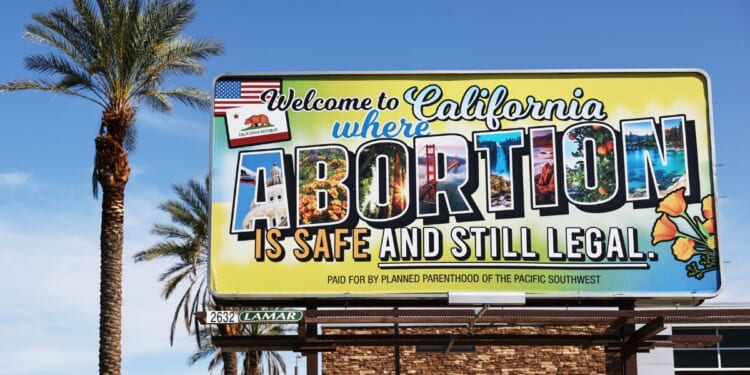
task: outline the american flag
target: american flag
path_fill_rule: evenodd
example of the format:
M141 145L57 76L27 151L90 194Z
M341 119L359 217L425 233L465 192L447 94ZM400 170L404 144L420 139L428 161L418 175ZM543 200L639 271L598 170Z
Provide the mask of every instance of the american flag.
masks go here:
M260 99L260 95L265 91L269 89L275 89L280 90L281 84L281 80L220 80L216 82L215 90L214 115L224 115L227 110L249 104L264 104Z

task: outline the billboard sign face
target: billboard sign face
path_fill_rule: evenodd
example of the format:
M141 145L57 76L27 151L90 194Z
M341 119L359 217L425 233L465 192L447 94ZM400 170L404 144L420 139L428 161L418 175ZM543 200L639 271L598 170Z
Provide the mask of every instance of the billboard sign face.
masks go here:
M443 299L450 292L523 293L528 298L707 298L717 294L721 285L716 220L709 81L701 71L657 71L378 73L255 75L226 75L216 78L211 151L210 285L217 297L290 300L301 297L340 299L416 297Z

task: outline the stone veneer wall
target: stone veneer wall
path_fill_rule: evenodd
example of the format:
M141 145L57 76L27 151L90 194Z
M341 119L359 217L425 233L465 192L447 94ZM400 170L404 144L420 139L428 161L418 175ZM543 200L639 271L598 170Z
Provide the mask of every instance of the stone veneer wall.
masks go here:
M605 352L603 345L585 348L580 346L476 346L474 353L417 353L415 346L401 346L400 351L400 360L401 374L605 374L619 374L619 353ZM376 375L395 374L394 361L394 347L349 347L339 346L336 351L323 353L322 360L323 375ZM602 328L593 326L533 327L524 326L520 327L491 327L480 330L484 334L579 334L591 332L601 332ZM379 328L324 328L323 334L348 334L357 335L393 333L393 329ZM431 328L400 328L399 334L426 334L467 333L466 328L435 327Z

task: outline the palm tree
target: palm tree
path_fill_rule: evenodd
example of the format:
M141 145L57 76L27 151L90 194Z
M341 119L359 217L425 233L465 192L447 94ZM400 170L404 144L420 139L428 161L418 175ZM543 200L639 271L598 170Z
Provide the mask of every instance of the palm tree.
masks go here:
M172 224L155 224L152 229L152 233L165 238L149 248L136 254L134 258L136 262L147 261L164 258L177 262L160 276L159 281L165 282L161 295L167 300L180 285L184 285L184 289L176 307L170 329L170 342L172 344L177 323L181 318L187 331L196 336L198 351L189 358L191 364L208 357L212 357L208 370L213 370L219 363L223 364L224 374L237 375L238 365L235 353L221 351L209 344L209 337L216 334L229 335L276 335L285 333L288 326L269 324L223 325L216 327L199 327L195 316L195 312L218 308L208 292L207 282L208 262L208 213L210 203L208 191L209 180L207 175L202 182L192 179L183 185L174 185L173 190L179 199L165 201L158 207L170 216ZM285 364L277 352L246 353L243 362L243 373L250 371L256 374L264 356L272 374L278 374L280 370L285 373Z
M97 104L103 109L98 134L95 139L95 159L92 181L95 198L100 187L102 192L100 247L101 254L99 371L103 374L119 374L121 370L121 330L124 194L130 173L128 153L134 150L137 106L141 104L161 112L170 112L172 98L196 108L207 108L210 104L209 97L199 89L186 87L165 88L165 78L177 75L203 74L202 60L222 52L222 45L214 40L186 38L180 35L195 16L192 0L97 0L94 4L89 0L72 0L72 8L58 7L47 13L32 14L33 22L25 26L25 38L53 47L53 53L28 55L25 60L26 69L50 78L11 81L0 85L0 92L23 90L37 90L75 96Z
M191 332L191 326L196 326L195 335L199 349L205 347L210 331L198 329L194 313L199 311L199 307L206 311L209 300L206 278L208 255L208 208L210 203L208 191L208 175L203 183L192 179L185 185L174 185L173 189L180 200L169 200L160 204L159 208L169 214L173 224L155 224L152 229L152 233L161 236L164 240L134 255L135 262L148 261L160 258L174 259L178 261L160 276L159 281L165 282L161 295L167 300L180 284L185 284L185 288L175 310L170 330L170 344L173 343L176 326L182 311L182 319L188 332ZM219 352L225 375L237 375L237 361L235 353ZM209 367L211 370L219 361L215 357Z
M154 224L151 233L163 237L164 240L155 244L149 248L134 255L135 262L149 261L160 258L176 260L175 264L162 274L158 280L164 282L162 296L167 300L181 283L186 285L175 310L170 331L170 345L173 341L176 327L181 311L183 321L188 331L197 322L193 315L201 308L206 311L209 300L206 274L208 265L208 217L209 197L207 187L209 178L205 176L205 181L201 182L191 179L184 185L173 185L173 189L179 200L167 200L159 205L159 209L169 214L173 224Z
M267 368L269 369L270 375L278 375L282 373L286 374L286 368L283 359L279 353L275 351L249 351L244 353L243 368L243 375L261 375L262 363L265 358ZM289 332L289 325L267 324L247 324L242 326L242 334L248 336L280 335Z
M210 343L210 338L218 333L218 328L213 326L202 326L194 334L199 337L198 341L199 345L195 353L190 356L188 360L189 365L193 365L199 361L210 357L208 368L209 373L213 373L213 371L219 364L223 364L224 374L232 373L233 375L237 375L237 365L236 356L232 356L234 362L230 364L225 360L225 353L220 349L218 349Z
M275 351L251 351L243 353L244 357L242 360L242 375L251 375L262 374L262 369L268 369L269 375L275 375L286 374L286 366L280 353ZM217 328L210 326L205 326L200 328L197 334L202 337L201 344L193 355L189 356L189 363L192 365L203 359L210 358L208 369L211 373L220 363L224 362L225 372L226 375L226 366L224 354L221 350L210 344L208 339L213 335L219 333ZM264 324L242 324L240 332L244 335L279 335L287 333L292 329L284 325Z

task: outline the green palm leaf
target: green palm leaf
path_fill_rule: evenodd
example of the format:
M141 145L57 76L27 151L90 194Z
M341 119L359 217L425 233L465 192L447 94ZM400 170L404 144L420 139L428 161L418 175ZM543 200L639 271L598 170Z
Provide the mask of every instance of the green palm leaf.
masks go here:
M170 343L172 345L178 324L180 320L188 333L196 336L197 351L188 359L191 364L206 358L211 358L208 370L213 370L218 364L233 357L233 353L224 353L210 344L210 337L217 333L212 326L200 327L195 318L195 312L218 309L209 292L207 275L208 269L208 229L210 198L208 192L209 179L205 177L202 181L191 179L187 183L172 185L177 199L170 199L160 204L158 208L168 214L171 220L169 224L159 223L154 224L151 232L163 239L133 256L136 262L166 259L174 262L158 277L163 284L162 296L168 300L178 289L181 294L174 311L170 328ZM244 374L253 366L259 367L264 358L267 367L272 374L286 373L286 367L278 352L252 352L244 353L243 366ZM246 324L241 327L241 335L278 335L288 333L293 327L287 325L267 324Z

